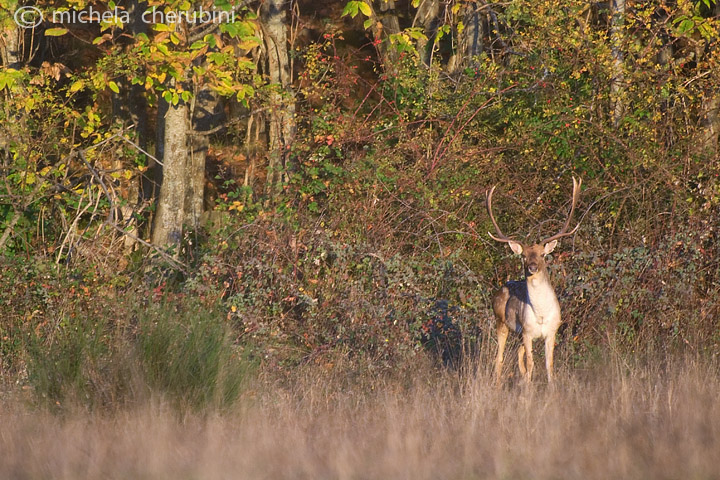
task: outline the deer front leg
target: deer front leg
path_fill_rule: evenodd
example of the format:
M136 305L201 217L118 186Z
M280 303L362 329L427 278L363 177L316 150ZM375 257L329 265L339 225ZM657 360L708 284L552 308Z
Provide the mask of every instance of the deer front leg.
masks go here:
M525 349L524 345L521 345L518 349L518 365L521 375L521 376L525 377L526 373L525 358Z
M548 379L548 383L553 383L553 376L554 378L553 369L553 360L555 341L555 333L545 338L545 347L546 367Z
M495 366L496 384L498 387L501 383L502 372L502 368L504 352L509 331L508 327L503 322L497 324L498 349Z
M526 333L523 337L523 344L526 358L525 359L526 367L525 378L528 384L532 379L532 374L534 366L534 362L532 350L532 337Z

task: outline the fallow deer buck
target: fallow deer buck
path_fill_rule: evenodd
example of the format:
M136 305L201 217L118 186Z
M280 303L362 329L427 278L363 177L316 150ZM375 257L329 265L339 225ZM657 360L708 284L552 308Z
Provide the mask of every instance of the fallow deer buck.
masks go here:
M580 224L568 233L568 228L579 196L582 180L576 180L573 176L573 190L571 208L567 219L561 231L537 244L530 245L519 242L504 235L498 225L492 213L492 198L495 186L486 193L487 207L490 217L498 236L487 233L496 241L508 243L513 252L523 257L525 280L509 281L493 295L493 308L496 318L498 349L495 367L496 381L500 385L504 351L510 330L522 335L522 344L518 351L518 363L520 371L528 384L531 380L534 364L532 349L532 341L541 337L545 342L545 353L548 381L553 382L553 356L556 333L561 323L561 315L559 303L547 271L545 257L555 249L560 238L575 234Z

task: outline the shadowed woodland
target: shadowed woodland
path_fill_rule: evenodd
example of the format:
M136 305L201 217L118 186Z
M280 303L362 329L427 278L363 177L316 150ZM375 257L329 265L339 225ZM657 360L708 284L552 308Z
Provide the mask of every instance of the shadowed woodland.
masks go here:
M366 478L500 478L531 477L714 478L720 423L716 405L720 333L720 178L720 8L716 0L643 2L420 0L403 1L189 0L38 1L28 15L18 16L18 0L0 0L0 402L9 427L0 433L0 475L12 478L165 478L184 473L193 478L227 478L228 472L245 471L247 477ZM546 262L563 315L555 346L556 385L546 385L542 348L537 347L533 386L523 386L514 356L521 342L509 339L501 389L493 389L491 372L497 346L491 296L504 282L523 278L521 258L486 234L495 230L486 208L486 192L494 185L493 214L506 234L530 245L559 231L568 218L573 176L583 180L570 228ZM58 438L94 438L94 447L66 441L41 458L30 447ZM147 438L143 445L101 431L114 428ZM200 11L224 13L223 22L190 21ZM122 458L112 445L141 466L118 468ZM300 446L278 464L284 444ZM162 452L149 462L143 448ZM80 22L79 11L98 15Z

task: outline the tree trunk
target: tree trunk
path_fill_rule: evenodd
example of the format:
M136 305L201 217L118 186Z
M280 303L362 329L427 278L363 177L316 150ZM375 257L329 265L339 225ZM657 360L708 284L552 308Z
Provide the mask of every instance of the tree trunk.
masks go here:
M296 130L295 109L295 95L291 83L291 76L288 49L288 37L287 33L288 25L286 8L289 3L284 0L268 0L263 3L261 10L261 17L264 28L264 37L267 60L267 73L270 84L276 85L270 94L269 103L269 162L266 183L266 193L271 194L277 192L282 184L288 180L290 167L289 162L289 149L292 144Z
M703 100L703 108L704 114L701 120L701 129L700 147L703 152L711 155L716 156L718 152L718 143L720 131L720 92L716 90L709 94L708 98Z
M625 86L624 63L624 54L623 50L624 46L625 28L625 13L626 9L625 0L611 0L610 4L611 12L611 18L610 35L612 62L610 92L611 112L612 124L615 129L619 127L625 114L626 109Z
M2 66L9 68L19 69L22 67L23 57L21 50L21 36L24 31L13 22L12 23L2 28L2 35L0 38L0 44L3 48L0 48L0 59L2 62Z
M208 136L202 133L213 129L222 124L224 117L224 113L219 95L208 87L199 91L195 99L192 115L193 132L198 132L192 135L190 158L187 175L189 182L185 200L185 223L196 227L204 210L204 197L206 162L209 140Z
M432 56L435 44L435 40L440 21L439 20L439 9L440 5L439 0L424 0L419 6L413 22L413 26L422 28L426 39L419 39L417 43L417 47L421 60L425 65L430 66L432 60Z
M461 71L465 68L472 65L473 59L481 54L484 48L483 40L484 36L484 16L482 12L482 6L479 1L472 1L465 5L462 20L464 27L462 31L458 33L456 53L451 58L448 65L448 71L451 73L457 73Z
M707 93L703 99L703 113L700 123L702 128L700 142L700 146L703 152L717 158L718 153L720 129L720 90L715 82L715 86ZM717 18L720 14L720 2L716 1L711 12L708 12L708 16Z
M391 44L389 39L390 35L395 34L400 32L400 27L394 0L375 0L373 7L373 14L371 30L375 39L381 41L378 47L382 62L386 71L394 70L396 62L400 59L397 49Z
M179 246L182 238L182 228L185 215L184 205L189 182L187 178L188 148L188 105L181 101L175 106L167 104L163 99L159 101L165 108L158 108L158 129L163 135L161 144L159 149L162 153L162 181L154 220L152 241L158 247Z

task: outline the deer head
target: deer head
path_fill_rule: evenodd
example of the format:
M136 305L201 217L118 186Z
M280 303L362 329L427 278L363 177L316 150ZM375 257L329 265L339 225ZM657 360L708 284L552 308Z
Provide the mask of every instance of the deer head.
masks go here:
M496 187L495 185L487 192L486 197L488 213L497 233L497 237L488 231L490 237L497 241L507 243L513 252L523 257L526 278L538 274L544 274L546 270L545 256L551 253L556 247L560 238L572 235L578 230L579 224L569 232L568 229L579 195L582 183L582 179L578 180L573 176L573 189L571 209L563 228L556 234L536 244L528 244L522 243L508 237L502 232L497 223L492 212L492 197Z

